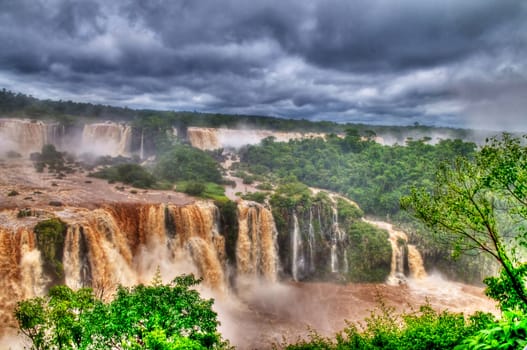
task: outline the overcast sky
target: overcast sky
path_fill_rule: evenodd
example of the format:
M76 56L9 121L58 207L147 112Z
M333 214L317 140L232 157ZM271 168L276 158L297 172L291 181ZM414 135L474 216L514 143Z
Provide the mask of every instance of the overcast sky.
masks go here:
M282 117L382 124L420 124L519 130L527 130L527 0L271 0L267 1L245 0L96 0L80 1L46 0L0 0L0 87L29 94L36 97L101 103L143 108L272 115Z

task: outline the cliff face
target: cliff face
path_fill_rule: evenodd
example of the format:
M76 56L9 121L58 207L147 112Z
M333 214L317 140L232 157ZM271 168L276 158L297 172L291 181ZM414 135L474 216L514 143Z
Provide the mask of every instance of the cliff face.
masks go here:
M70 207L52 212L43 212L24 218L17 218L17 210L3 210L0 228L0 273L3 277L0 283L0 319L6 324L13 324L11 313L17 300L42 295L50 284L60 282L75 288L89 286L94 288L99 295L106 296L119 284L126 286L150 282L158 268L167 281L182 273L193 273L203 278L205 285L221 294L228 290L225 245L225 239L220 231L219 210L212 202L199 201L186 205L129 203L107 204L96 210ZM239 274L260 277L272 282L277 280L277 260L276 231L270 211L255 203L239 202L239 231L236 246L237 269ZM44 223L55 222L65 222L65 232L38 231L35 227L36 222ZM50 246L63 248L53 250L49 251Z

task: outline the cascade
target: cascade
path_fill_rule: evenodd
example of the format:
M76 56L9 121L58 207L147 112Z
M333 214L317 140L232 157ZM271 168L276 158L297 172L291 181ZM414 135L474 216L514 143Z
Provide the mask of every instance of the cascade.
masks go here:
M308 240L309 254L309 269L310 273L316 272L315 271L316 267L315 266L315 235L313 223L313 215L312 211L314 210L310 206L309 215Z
M336 273L340 272L339 266L338 245L339 243L343 242L345 236L340 227L338 221L338 213L337 208L333 207L332 210L332 225L330 242L331 252L331 258L330 262L331 266L331 272ZM346 255L344 252L344 258Z
M132 137L132 128L128 125L111 122L87 124L83 127L82 137L82 148L88 152L100 155L120 156L127 156L130 152Z
M271 212L260 204L254 202L240 201L238 204L238 238L236 248L236 259L238 272L243 275L262 276L268 281L273 282L277 280L278 263L277 244L277 232Z
M53 137L54 130L57 128L57 124L47 124L41 121L28 120L22 119L0 119L0 149L8 151L12 150L27 156L31 153L36 152L40 152L43 146L48 143L55 141Z
M257 144L267 137L274 137L279 142L286 142L292 139L297 139L317 137L324 138L326 134L320 133L283 132L278 131L266 130L256 129L258 130L219 128L212 128L190 127L187 130L187 137L193 147L199 148L205 150L212 150L222 148L238 148L245 145Z
M415 246L407 244L408 240L406 233L394 229L392 225L388 223L379 221L371 221L363 219L364 221L387 231L389 235L389 241L392 247L391 270L386 283L395 285L405 281L406 279L404 271L405 259L405 252L407 253L408 263L410 273L410 277L419 279L427 276L421 255Z
M32 297L37 295L41 295L44 291L46 280L42 275L42 264L40 253L36 248L36 243L33 234L24 228L4 228L0 227L0 274L2 277L0 283L0 324L13 324L14 320L12 312L18 300Z
M189 127L187 130L187 137L189 141L192 146L204 150L211 150L218 149L222 147L218 139L217 134L217 129L209 128Z
M422 279L427 277L426 271L424 267L422 256L415 246L409 244L407 248L408 250L408 260L410 275L413 278Z
M291 249L292 253L291 270L292 276L294 281L299 281L299 269L303 269L304 262L303 258L302 249L302 240L300 234L300 228L296 212L293 212L292 219L293 217L293 226L291 236Z
M140 159L144 159L144 132L142 129L141 133L140 146Z

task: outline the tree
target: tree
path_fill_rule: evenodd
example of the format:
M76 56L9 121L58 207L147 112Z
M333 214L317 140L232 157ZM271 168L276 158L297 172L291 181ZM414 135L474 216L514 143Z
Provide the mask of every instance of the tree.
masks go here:
M213 158L205 152L195 148L185 145L175 145L172 149L161 156L155 169L155 173L159 178L171 181L177 181L194 180L198 181L220 183L223 178L219 170L219 166Z
M444 163L439 169L432 192L428 192L424 189L413 189L411 195L402 198L401 205L437 233L439 237L451 242L455 254L475 249L491 256L500 264L502 270L500 277L492 277L485 280L488 295L498 300L503 309L518 307L527 311L527 292L525 286L527 274L527 265L524 261L527 257L527 163L527 148L521 145L520 140L505 133L501 139L492 139L471 159L460 157L452 164Z
M131 288L119 287L115 297L111 302L105 303L95 298L91 289L72 290L66 286L57 286L52 288L47 297L30 299L18 303L15 313L21 332L30 338L35 350L48 349L172 349L180 348L191 349L221 348L225 345L216 329L218 325L217 315L212 309L213 300L202 299L197 291L189 289L200 282L191 275L184 275L176 278L171 284L163 285L158 277L152 286L139 285Z

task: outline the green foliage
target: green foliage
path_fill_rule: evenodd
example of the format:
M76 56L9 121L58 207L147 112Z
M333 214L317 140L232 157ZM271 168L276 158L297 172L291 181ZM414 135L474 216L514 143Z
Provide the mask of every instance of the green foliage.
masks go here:
M90 289L81 289L76 292L65 286L56 286L50 289L47 297L41 298L35 298L19 302L15 311L15 315L22 333L29 337L33 345L32 349L80 349L85 336L84 333L85 324L83 318L87 313L93 312L100 303L94 297Z
M185 187L184 192L190 195L197 196L202 195L202 194L205 190L205 184L201 182L193 181L188 181Z
M161 156L154 172L158 177L172 182L181 181L189 181L189 180L205 182L221 183L222 177L217 164L213 158L205 152L195 148L185 145L177 145Z
M495 349L512 350L523 350L527 345L527 315L521 312L505 311L502 318L499 322L487 324L487 327L468 337L458 346L454 350L491 350Z
M322 337L313 331L307 340L302 340L295 344L290 344L285 347L290 350L311 349L332 349L339 350L347 349L368 350L381 349L416 350L451 349L462 342L466 337L475 334L483 327L488 326L492 319L488 314L477 313L467 319L461 314L452 313L447 311L439 312L432 309L430 305L423 305L416 311L399 315L395 314L394 309L385 305L381 299L379 309L372 313L363 326L351 323L333 339Z
M121 182L140 188L150 188L154 186L156 182L154 176L141 166L137 164L129 163L121 164L104 168L89 175L94 177L106 179L113 182Z
M175 278L171 284L165 285L158 282L152 286L139 285L131 288L119 287L114 300L106 304L96 299L90 289L81 289L76 292L65 286L52 287L47 297L30 299L18 303L15 313L21 332L31 339L34 349L143 349L145 345L150 349L178 349L182 348L197 349L226 347L216 330L218 325L217 316L212 309L212 300L201 299L198 292L190 288L200 282L190 275Z
M260 184L259 184L255 187L258 189L262 191L272 191L273 189L273 187L271 183L265 182Z
M200 181L180 181L176 183L176 191L181 192L187 193L187 194L213 200L220 201L226 200L225 191L224 187L218 184L209 182L204 183Z
M8 192L7 196L9 197L18 196L20 193L19 192L15 190L12 190Z
M64 239L67 228L66 224L56 217L48 220L40 221L34 228L37 245L42 255L45 270L52 278L52 282L59 282L63 280L63 272L62 255L64 244Z
M58 173L62 171L69 170L65 165L65 160L64 158L65 154L60 152L56 150L55 146L51 144L47 144L42 147L41 153L35 153L31 154L31 158L34 162L34 166L37 172L42 172L46 166L52 171Z
M267 197L267 193L263 192L249 192L243 195L242 194L242 199L252 201L263 204L265 201Z
M392 249L388 240L388 233L369 224L361 221L356 221L350 225L348 230L349 246L347 250L349 263L349 279L354 282L376 282L383 283L390 273Z
M225 238L225 245L226 255L229 262L232 266L236 266L236 245L238 237L238 218L237 203L226 198L222 200L216 200L215 203L219 210L220 216L220 225L221 231Z
M365 212L379 216L399 214L399 199L401 195L408 194L413 185L423 186L429 188L438 162L460 155L470 156L474 151L475 145L457 140L444 140L434 146L426 144L425 140L409 141L406 146L382 146L361 135L348 134L344 139L333 136L324 140L320 138L297 140L292 140L287 143L274 142L266 139L259 145L248 146L240 151L241 163L253 173L261 173L268 176L277 176L286 182L289 177L294 176L301 182L310 186L322 188L345 194L356 201Z
M411 195L403 198L400 204L435 232L439 238L448 243L458 255L466 251L477 250L489 255L501 265L503 272L500 279L488 279L488 293L502 303L502 309L514 304L527 311L527 291L525 285L525 273L524 262L527 257L523 253L527 244L527 236L525 224L527 217L527 179L527 148L521 146L519 140L512 138L505 133L502 140L493 140L478 153L473 160L461 157L452 164L444 163L437 174L434 186L431 192L424 188L414 189Z
M486 295L499 302L502 310L513 310L520 307L526 314L527 312L526 304L522 300L511 280L509 273L513 275L518 281L527 281L527 264L523 264L516 268L513 267L508 273L505 269L502 269L499 276L495 277L488 277L483 280L487 287L485 291Z
M285 182L279 186L277 188L274 193L271 197L270 202L272 207L278 209L290 209L306 207L310 206L311 200L311 193L308 187L304 184L293 179L289 182Z
M354 221L364 216L364 212L357 206L341 198L336 199L337 204L337 208L339 215L339 220L341 220L344 225L350 225Z

